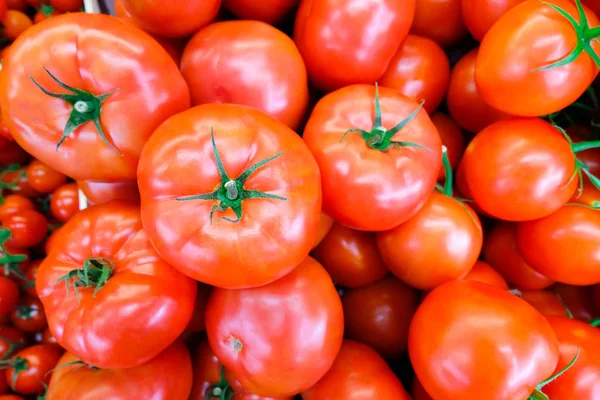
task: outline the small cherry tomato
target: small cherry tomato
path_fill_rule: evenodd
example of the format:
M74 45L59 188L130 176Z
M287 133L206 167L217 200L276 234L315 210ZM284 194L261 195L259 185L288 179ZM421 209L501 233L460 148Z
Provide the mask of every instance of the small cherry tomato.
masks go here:
M24 332L36 332L44 330L47 326L47 319L42 304L38 299L28 296L24 296L17 304L11 314L11 322L15 327Z
M39 197L40 193L31 186L28 181L26 172L26 168L17 168L19 169L5 171L1 176L0 174L3 183L10 185L9 188L12 193L19 194L26 197L31 198Z
M25 283L26 287L25 290L28 295L35 298L39 298L35 285L40 264L44 260L37 260L31 262L25 272L25 276L26 278Z
M4 227L10 231L11 237L6 243L13 247L22 248L32 247L41 242L46 236L48 229L48 222L44 215L34 210L22 210L4 218L1 222Z
M462 18L461 0L417 0L416 5L414 22L411 28L411 33L427 37L435 41L442 46L447 46L458 42L466 35L467 31Z
M8 325L2 325L0 328L0 359L5 360L12 356L14 353L22 348L26 346L26 338L24 333L13 327Z
M61 173L55 170L38 160L33 160L28 166L26 171L28 182L32 188L41 193L50 193L57 189L60 186L66 183L67 177Z
M16 39L19 35L32 26L33 24L32 20L24 13L20 11L9 9L6 13L1 21L2 25L1 35L5 38L12 41Z
M42 392L50 380L50 376L49 372L54 369L61 355L60 351L54 345L38 344L24 349L16 353L10 360L10 368L6 369L6 378L12 390L22 394L34 394Z
M53 16L59 15L62 14L58 11L52 6L44 4L42 4L38 9L34 16L33 21L34 24L37 24Z
M53 216L61 222L66 222L72 218L79 209L79 197L77 185L76 183L68 183L61 186L53 192L50 204L50 209Z
M5 315L12 311L17 303L19 296L19 289L16 283L12 280L4 276L0 276L0 315Z
M466 147L465 138L461 129L448 115L438 112L431 116L431 120L437 129L443 144L447 149L447 154L452 170L456 169ZM445 178L445 173L443 165L438 176L438 181Z
M15 194L11 194L4 197L3 201L0 205L0 221L23 210L34 210L35 206L33 202L28 198L21 195Z
M472 280L481 282L486 283L499 288L507 290L509 288L505 280L500 273L495 270L492 266L485 262L481 261L477 261L473 267L466 276L463 277L464 280Z

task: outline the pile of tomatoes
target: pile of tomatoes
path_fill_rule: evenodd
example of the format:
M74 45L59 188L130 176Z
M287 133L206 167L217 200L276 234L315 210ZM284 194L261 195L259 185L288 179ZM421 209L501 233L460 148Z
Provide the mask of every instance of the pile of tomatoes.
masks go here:
M114 16L81 12L82 0L0 0L1 69L0 74L0 323L0 400L573 400L600 400L600 103L596 94L600 61L600 1L589 0L116 0Z

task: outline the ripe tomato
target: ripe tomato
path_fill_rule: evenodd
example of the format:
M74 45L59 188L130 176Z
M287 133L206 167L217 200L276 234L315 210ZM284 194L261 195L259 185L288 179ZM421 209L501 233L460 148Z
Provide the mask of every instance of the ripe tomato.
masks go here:
M472 280L482 282L503 289L508 290L508 286L505 280L492 266L485 262L481 261L476 261L473 267L466 276L463 277L464 280Z
M482 40L476 63L475 78L478 90L484 100L493 107L512 115L531 116L547 115L561 110L577 100L593 82L598 73L598 67L586 50L564 65L559 65L577 47L582 51L584 41L596 55L600 52L600 45L594 40L579 39L575 29L571 22L547 3L536 0L527 0L508 11L495 23ZM571 0L553 0L552 4L560 8L577 20L579 16L575 3ZM598 17L585 8L585 14L590 26L595 27L600 24Z
M41 193L51 193L66 182L67 179L65 175L55 170L38 160L33 160L26 169L27 179L31 187L35 190Z
M483 258L499 272L506 280L520 289L531 290L542 289L552 285L554 281L533 269L522 257L517 247L517 223L500 222L487 232L486 239L483 248Z
M116 201L83 210L62 227L51 252L39 268L36 289L44 305L52 333L63 347L86 362L100 368L128 368L143 364L161 352L181 334L191 318L195 298L196 284L159 258L142 227L139 210L135 205ZM111 318L103 318L108 313Z
M26 287L25 292L30 296L35 298L39 298L36 290L35 283L36 279L37 281L37 276L42 260L37 260L30 263L25 272L25 278Z
M39 300L30 296L23 296L12 311L10 317L12 323L15 327L24 332L37 332L41 331L48 326L48 324L44 308Z
M66 222L72 218L76 214L79 209L79 196L77 184L73 183L68 183L58 187L53 193L50 202L50 211L55 218L62 222Z
M334 224L333 219L326 214L321 212L319 220L319 227L315 241L313 245L313 249L317 247L322 241L332 228ZM0 208L1 211L1 205Z
M552 290L522 290L517 294L524 300L545 316L561 316L566 317L567 313L565 305L557 295Z
M257 21L226 21L212 24L197 32L186 46L181 63L181 71L189 86L193 105L209 103L231 103L247 105L256 108L281 121L293 129L297 129L306 112L308 105L308 88L306 68L301 55L293 41L281 31L265 23Z
M48 237L44 245L44 250L46 254L49 254L53 246L58 233L61 228L60 227L56 229L48 236Z
M7 10L7 5L6 0L0 0L0 20L2 20L6 14Z
M413 379L412 392L413 400L433 400L423 387L422 385L416 376Z
M29 347L19 351L10 359L10 368L6 369L6 379L12 390L22 394L36 394L42 392L45 386L50 380L50 376L49 372L54 369L61 356L60 352L54 345L38 344Z
M50 4L54 7L61 12L65 13L70 12L75 12L82 11L84 4L83 0L50 0Z
M574 286L558 283L553 288L554 292L561 298L565 305L575 318L585 322L589 322L595 317L595 308L592 302L591 304L589 299L593 298L593 291L591 287L578 286Z
M36 190L31 187L27 178L26 172L26 168L22 168L15 165L8 167L1 176L2 178L2 182L9 187L10 191L13 193L19 194L26 197L31 198L39 197L40 193Z
M14 10L25 11L27 6L26 0L6 0L7 5L8 9Z
M335 223L320 245L314 249L313 255L325 268L334 282L348 288L356 288L366 286L383 278L388 272L378 249L375 234L351 229L339 224Z
M0 315L5 315L12 311L17 303L19 296L19 289L16 283L12 280L4 276L0 276Z
M32 28L11 46L11 51L3 62L4 76L9 76L0 87L0 105L4 121L19 144L38 159L57 171L78 180L119 181L135 179L139 154L145 142L157 126L170 116L189 107L189 91L183 78L168 54L153 40L138 29L109 16L98 14L71 13L55 17ZM72 105L59 97L69 94ZM61 43L61 51L56 53L54 43ZM115 60L119 60L121 67L114 69ZM72 89L61 87L58 80Z
M9 9L4 15L1 21L2 27L0 32L2 37L11 41L15 40L24 32L30 28L33 24L32 20L24 13L20 11ZM10 76L12 77L12 73Z
M33 202L28 198L21 195L15 194L11 194L3 198L3 201L0 205L0 221L23 210L34 210L35 206Z
M54 345L62 349L56 339L52 334L48 328L47 328L42 332L41 343Z
M106 203L112 200L127 200L127 201L139 204L140 200L139 190L136 181L116 182L112 183L85 181L81 181L77 183L77 187L81 190L88 200L89 204L101 204ZM78 206L78 196L73 204Z
M190 355L184 344L177 341L147 363L132 368L115 370L111 369L99 369L84 365L66 365L79 359L70 353L65 353L58 362L58 366L64 366L54 371L48 389L47 400L81 400L83 395L88 399L134 399L132 398L159 400L187 400L191 390L192 382L192 368Z
M227 104L206 104L191 109L168 120L155 132L145 147L140 160L138 178L144 227L161 256L181 271L197 280L222 288L238 288L260 286L282 277L298 265L308 254L316 238L321 208L321 192L318 166L300 138L287 126L259 111L246 106Z
M414 21L411 29L411 33L427 37L435 41L442 46L448 46L457 43L466 35L467 31L462 18L461 0L417 0Z
M25 248L32 247L41 242L46 236L48 229L48 222L44 215L34 210L29 210L25 209L8 216L1 220L3 227L11 232L11 237L6 243L11 246L18 248Z
M406 36L413 21L415 0L371 0L358 4L353 0L302 0L296 16L294 28L294 39L306 63L310 82L317 88L328 91L359 83L371 84L381 77Z
M301 0L264 0L260 1L250 0L223 0L223 5L241 20L256 20L265 22L274 25L279 22L287 16L293 11L300 1Z
M165 37L174 38L189 36L197 31L202 27L208 24L214 19L218 12L221 4L221 0L177 0L166 2L162 0L121 0L122 5L141 28L151 33Z
M436 129L425 111L421 110L416 102L388 88L380 88L377 97L377 88L371 85L352 85L336 91L322 98L315 107L306 126L303 137L316 159L322 175L323 211L340 223L354 229L372 231L381 231L393 228L412 217L425 203L434 187L441 164L441 141Z
M193 332L201 332L205 330L205 313L208 301L213 288L211 286L198 282L197 285L196 299L195 301L193 314L186 328L186 331Z
M259 395L277 397L291 396L311 387L329 370L341 346L343 335L343 310L338 294L327 272L313 259L309 257L283 278L261 287L241 290L215 289L209 301L206 314L206 324L208 337L211 347L226 369L230 370L244 388ZM305 335L310 331L310 341Z
M8 325L0 325L0 359L5 360L9 358L17 351L22 348L26 345L26 338L24 333L13 327Z
M559 359L557 338L547 320L529 304L507 291L480 282L460 280L447 283L437 288L428 295L420 306L412 320L409 336L409 354L417 376L425 389L433 398L446 399L480 399L483 393L487 400L526 399L536 388L539 382L551 376Z
M7 166L12 164L16 164L25 163L29 158L29 156L17 143L2 136L0 136L0 167Z
M42 4L38 9L34 16L33 21L34 24L37 24L51 17L62 14L61 13L61 12L56 10L53 6Z
M461 8L463 20L467 28L471 34L477 41L481 41L485 35L498 19L509 10L525 0L461 0Z
M400 381L377 352L365 345L351 340L345 340L333 365L324 377L308 390L302 393L302 400L359 400L368 398L382 400L410 400L411 398L405 390Z
M11 394L3 394L5 395L0 395L0 400L25 400L23 397Z
M447 115L441 112L437 112L431 116L431 120L438 131L443 145L447 148L447 154L452 170L456 169L464 152L466 145L463 133L460 127ZM445 173L444 168L442 165L438 177L438 181L445 179Z

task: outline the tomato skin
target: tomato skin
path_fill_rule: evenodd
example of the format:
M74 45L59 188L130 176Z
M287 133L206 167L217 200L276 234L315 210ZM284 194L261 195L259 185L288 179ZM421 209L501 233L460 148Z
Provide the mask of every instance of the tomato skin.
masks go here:
M333 363L342 343L343 335L343 311L341 302L332 281L323 267L309 256L297 268L281 279L261 287L241 290L215 289L210 298L206 314L206 325L209 342L215 354L227 369L231 371L245 389L259 395L276 397L291 396L309 388L322 378ZM306 340L305 332L311 332L311 340Z
M161 352L183 332L192 315L196 291L196 283L159 258L143 229L138 206L125 202L115 201L103 205L93 206L81 211L61 228L51 251L39 268L36 288L47 314L50 330L63 347L84 361L99 368L127 368L143 364ZM56 284L57 280L72 271L81 269L86 259L99 257L112 260L112 275L93 298L96 288L83 286L78 289L80 300L74 292L72 280L67 291L65 284ZM110 312L111 319L101 317Z
M52 374L47 395L47 400L79 400L83 398L88 399L128 399L132 398L162 400L187 400L191 390L192 382L192 366L190 354L185 346L181 341L177 341L148 362L139 366L131 368L114 370L108 369L92 369L75 365L58 369ZM78 360L74 355L66 352L58 362L59 366Z
M212 24L197 32L186 46L181 63L181 71L189 86L193 105L209 103L232 103L252 106L279 120L296 131L306 112L308 105L308 88L306 68L301 55L293 41L281 31L265 23L257 21L226 21ZM255 78L248 79L249 75Z
M138 187L136 181L118 182L110 183L86 181L79 181L77 186L87 198L89 203L94 204L103 204L113 200L126 200L130 202L140 204L140 196ZM78 204L78 197L76 200Z
M0 204L0 221L23 210L34 210L35 206L33 202L28 198L18 194L11 194L4 197L2 204Z
M205 330L205 315L207 304L213 289L211 286L198 282L197 285L196 299L195 301L193 314L186 328L186 331L191 332L201 332Z
M82 10L84 6L83 0L50 0L50 4L54 7L59 11L64 13L71 12L77 12Z
M482 247L483 233L479 219L469 206L437 192L433 192L427 202L414 217L393 229L377 234L377 243L384 261L392 273L413 287L428 291L446 282L464 277L475 264Z
M335 223L320 245L314 249L313 255L325 268L334 282L348 288L357 288L371 284L381 279L389 272L382 259L378 249L375 234L351 229L339 224Z
M550 290L524 290L519 294L521 298L528 303L545 316L559 316L566 317L567 314L565 306L557 294Z
M11 171L7 172L3 175L2 180L5 183L11 183L17 186L9 190L13 193L19 194L26 197L31 198L39 197L41 194L36 190L31 187L27 178L26 172L26 168L20 168L15 171Z
M527 398L541 381L551 376L558 361L558 341L547 320L532 307L521 299L506 291L480 282L460 280L447 283L433 290L421 304L412 321L409 334L409 355L417 376L425 389L433 398L448 399L479 399L484 393L487 400L511 400ZM481 321L493 321L493 323L481 323ZM477 368L485 363L486 368Z
M30 263L30 264L25 271L25 276L30 283L33 285L28 287L24 290L28 295L35 298L39 298L36 290L35 283L39 269L40 263L41 265L42 260L37 260Z
M23 397L11 394L6 394L4 395L0 395L0 400L24 400L24 398Z
M416 376L413 378L412 393L413 400L433 400L423 387L422 385Z
M319 227L315 241L313 245L313 250L317 247L331 230L334 224L334 220L325 213L321 212L319 220Z
M24 296L18 303L15 308L11 313L10 318L13 325L18 329L24 332L38 332L43 330L49 325L44 310L42 303L36 298L29 296Z
M60 186L66 183L67 177L63 174L55 170L38 160L33 160L27 168L26 173L28 182L32 188L41 193L50 193L57 189Z
M25 334L21 331L9 325L0 325L0 358L7 359L11 356L17 351L22 348L26 345L26 339ZM12 342L12 345L8 342Z
M340 351L332 367L323 378L308 390L302 393L302 400L360 400L364 399L395 400L410 400L411 398L404 389L400 381L377 352L365 345L351 340L344 340Z
M259 2L252 0L223 0L223 5L241 20L256 20L265 22L274 25L279 22L291 13L298 4L299 4L300 0L264 0Z
M1 21L2 25L1 36L11 41L16 39L24 32L30 28L33 24L32 20L24 13L20 11L9 9L5 14Z
M50 211L55 218L62 222L66 222L72 218L79 210L79 196L77 184L73 183L67 183L56 189L52 195L50 202Z
M21 210L1 220L2 225L11 232L11 238L6 241L8 245L19 248L25 248L32 247L41 242L46 236L48 229L48 222L44 215L34 210Z
M11 50L3 62L4 76L9 76L0 87L0 105L4 121L19 144L38 159L54 169L77 180L114 181L135 180L139 155L144 144L156 127L171 115L189 108L189 90L177 67L168 54L151 38L138 29L113 17L99 14L69 13L49 19L31 28L11 46ZM69 85L99 95L119 88L102 103L100 119L104 134L117 151L112 150L99 135L97 127L91 121L80 126L56 149L73 107L65 101L45 95L32 81L31 76L42 86L51 91L64 92L40 66L49 56L53 62L44 64L57 78ZM52 43L64 43L59 53L51 52ZM125 64L122 68L114 69L114 59ZM97 37L99 31L103 32L101 38ZM39 129L41 123L46 129Z
M411 27L411 33L427 37L435 41L442 46L446 46L451 45L461 40L466 34L466 28L463 21L460 0L417 0L416 5L414 21Z
M19 289L16 283L12 280L4 276L0 276L0 315L5 315L12 311L16 304L19 298Z
M27 369L18 373L16 378L13 382L13 376L15 373L15 368L9 368L5 370L6 379L12 390L22 394L35 394L44 391L44 384L48 384L50 380L50 376L49 372L56 366L61 354L59 350L53 345L40 344L31 346L20 351L15 354L12 359L19 357L25 359L28 365Z
M0 166L7 166L11 164L21 164L26 162L29 158L29 154L22 149L18 144L11 139L7 139L3 136L0 136Z
M590 322L595 316L594 305L590 303L590 300L593 296L593 291L591 287L575 286L558 283L553 288L555 293L559 296L572 314L574 318L586 322Z
M14 10L25 11L27 6L27 4L25 0L6 0L7 5L9 9Z
M413 147L393 148L384 152L370 148L358 132L343 136L347 130L355 128L371 130L373 126L375 97L375 87L371 85L353 85L333 92L322 98L315 107L304 131L303 138L319 164L322 178L323 200L323 211L340 223L354 229L370 231L382 231L394 228L414 215L425 203L434 187L441 164L441 141L438 133L426 112L422 110L401 130L394 137L394 141L408 141L426 147L430 151ZM417 109L417 103L393 90L381 87L379 91L383 126L389 130ZM379 174L372 174L375 169Z
M206 104L193 108L170 119L155 132L145 147L140 161L138 177L144 226L159 254L182 272L202 282L224 288L239 288L260 286L282 277L302 262L309 252L316 237L321 209L321 194L319 169L310 152L296 133L282 123L255 109L245 106L229 104ZM248 178L244 185L245 189L264 191L281 196L288 200L266 199L247 199L242 202L243 215L238 223L218 219L222 217L236 218L234 211L215 212L212 224L210 218L211 210L218 202L210 200L175 201L175 198L213 192L221 183L211 144L211 128L214 134L216 146L228 177L235 179L248 167L284 151L280 156L266 164ZM224 265L230 271L223 275ZM171 162L178 157L182 162Z
M35 14L33 19L33 23L36 24L40 23L45 20L51 17L62 14L61 13L55 9L51 11L48 15L43 11L40 8Z
M402 41L406 36L413 21L415 0L370 0L362 3L358 8L354 0L302 0L296 16L293 37L306 63L310 83L321 90L330 91L354 84L373 84L384 74L390 61L399 48Z
M484 283L503 289L508 290L509 288L505 280L500 273L495 270L492 266L485 262L477 260L473 267L468 274L463 277L464 280L471 280L478 281Z
M492 106L507 113L524 116L538 116L550 114L561 110L574 102L591 85L598 73L598 67L585 51L574 61L564 66L536 71L532 70L549 65L561 59L574 49L578 40L574 28L566 18L545 3L534 0L527 0L505 13L487 33L482 41L476 63L475 76L477 87L483 99ZM578 20L578 12L573 0L557 0L552 2ZM591 28L600 25L600 19L586 8L586 14ZM590 44L597 54L600 50L600 45L593 40ZM523 93L519 97L514 94Z
M0 0L0 20L3 19L7 12L7 5L6 0Z
M470 33L477 41L481 42L484 36L499 18L512 8L525 0L462 0L461 3L462 16L465 24Z
M447 148L447 154L452 170L456 169L463 154L466 147L465 138L461 129L448 115L438 112L431 116L431 120L438 131L443 145ZM442 165L438 177L438 181L445 179L445 171Z

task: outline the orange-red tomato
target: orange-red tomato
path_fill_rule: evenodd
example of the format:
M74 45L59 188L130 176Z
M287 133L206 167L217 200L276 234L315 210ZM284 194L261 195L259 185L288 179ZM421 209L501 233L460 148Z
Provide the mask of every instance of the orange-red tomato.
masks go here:
M37 261L32 261L25 271L25 275L27 287L26 286L25 292L30 296L35 298L39 298L35 285L35 282L37 278L37 274L42 260L35 260Z
M10 360L14 363L5 371L6 379L12 390L22 394L36 394L42 392L50 380L50 371L56 367L57 363L61 356L60 351L53 345L43 344L39 344L24 349L16 353Z
M462 14L465 25L471 34L476 40L481 41L485 35L498 19L509 10L525 0L462 0L461 3Z
M326 214L321 212L319 220L319 227L315 241L313 245L313 249L317 247L329 232L332 228L334 224L334 220ZM1 211L1 205L0 208Z
M72 218L79 209L79 195L77 185L76 183L67 183L57 188L52 194L50 202L50 211L55 218L62 222L66 222Z
M3 37L9 40L13 41L32 26L33 24L32 20L24 13L20 11L9 9L5 14L1 21L2 24L2 28L0 32Z
M0 221L4 228L8 229L11 233L11 238L6 241L7 245L18 248L27 248L32 247L41 242L45 237L48 230L48 222L44 215L34 210L25 209L14 213L6 217Z
M6 0L0 0L0 20L2 20L6 14L8 7L7 9L7 4Z
M38 160L33 160L27 168L27 180L32 188L41 193L50 193L54 191L63 184L66 183L67 177L63 174L55 170Z
M562 316L566 317L567 313L565 305L553 290L522 290L518 295L524 300L545 316Z
M32 187L29 183L26 172L26 168L23 167L13 171L8 171L0 175L1 179L4 184L11 184L10 191L13 193L19 194L26 197L31 198L39 197L40 193Z
M4 197L3 201L0 205L0 222L7 217L19 212L23 210L34 210L35 206L33 202L28 198L18 194L11 194Z
M241 20L256 20L265 22L274 25L290 14L295 8L299 4L300 0L263 0L259 1L251 0L223 0L223 5Z
M459 41L466 35L467 31L462 18L461 0L417 0L414 21L410 31L412 33L430 38L443 46L447 46L455 43Z
M466 147L465 138L461 128L447 115L441 112L437 112L431 116L431 120L437 129L443 145L447 147L447 154L452 170L456 169ZM441 180L445 178L445 170L442 165L438 176L438 180Z
M88 181L79 181L77 184L78 188L83 192L90 204L101 204L106 203L112 200L126 200L135 203L140 203L140 196L137 181L130 181L109 183Z
M481 282L486 283L499 288L507 290L509 288L505 280L500 273L495 270L492 266L485 262L477 260L473 267L466 276L463 277L463 279L468 280L472 280Z

